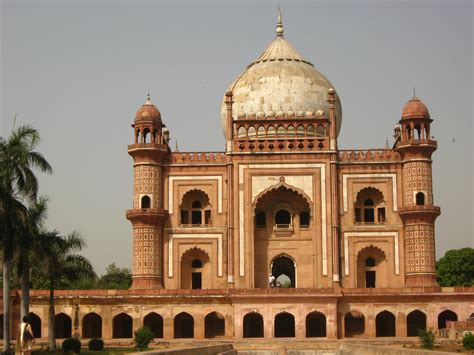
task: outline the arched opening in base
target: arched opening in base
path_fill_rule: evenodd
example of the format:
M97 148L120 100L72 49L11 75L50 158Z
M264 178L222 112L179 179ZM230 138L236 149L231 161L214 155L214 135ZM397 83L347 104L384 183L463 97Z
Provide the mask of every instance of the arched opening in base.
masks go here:
M295 319L293 315L289 313L284 312L278 314L275 316L274 333L274 337L295 337Z
M258 313L249 313L244 316L243 323L243 338L259 338L264 336L264 330L263 317Z
M376 317L376 337L392 337L396 336L396 322L395 315L390 312L385 310L379 313Z

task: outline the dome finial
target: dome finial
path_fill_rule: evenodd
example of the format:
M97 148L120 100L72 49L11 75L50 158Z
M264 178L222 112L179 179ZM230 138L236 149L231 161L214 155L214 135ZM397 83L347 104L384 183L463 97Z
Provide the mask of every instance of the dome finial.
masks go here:
M144 105L152 105L151 101L151 97L149 92L149 90L146 98L146 101Z
M276 35L280 37L283 37L284 30L283 29L282 19L280 7L278 5L278 10L279 14L278 15L276 31Z
M413 91L413 95L412 100L418 100L417 96L416 95L416 90L414 86Z

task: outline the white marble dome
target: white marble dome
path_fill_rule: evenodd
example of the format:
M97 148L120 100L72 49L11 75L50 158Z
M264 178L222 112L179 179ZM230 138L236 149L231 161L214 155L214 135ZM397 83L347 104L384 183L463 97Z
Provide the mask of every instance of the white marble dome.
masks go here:
M303 58L283 36L283 27L279 16L276 37L256 60L248 66L246 70L234 80L226 91L233 91L233 120L244 120L248 112L263 112L265 117L270 117L273 113L283 111L287 117L289 112L316 112L322 109L327 117L329 117L327 98L328 90L333 87L329 80L315 68L310 62ZM342 120L342 110L339 98L337 94L336 96L337 134L339 134ZM221 119L224 132L226 127L225 95L221 104ZM262 118L260 113L257 118Z

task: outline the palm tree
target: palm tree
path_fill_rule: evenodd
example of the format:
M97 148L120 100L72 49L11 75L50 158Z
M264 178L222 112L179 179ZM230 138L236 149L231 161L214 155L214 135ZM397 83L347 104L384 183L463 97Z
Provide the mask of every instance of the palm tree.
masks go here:
M23 203L24 200L35 201L38 190L38 181L33 171L34 167L43 172L52 173L51 167L41 153L35 151L40 139L38 131L30 126L26 125L15 128L8 139L0 138L0 220L1 224L0 235L0 244L2 252L3 276L3 318L4 335L3 350L7 351L10 347L10 279L12 259L17 242L17 237L21 232L20 227L22 221L26 220L27 210Z
M37 254L38 259L35 264L40 272L47 280L49 291L48 334L48 342L50 350L56 350L54 325L55 321L54 291L62 280L75 280L84 277L96 277L92 266L89 260L82 256L74 253L74 252L82 249L86 244L84 240L76 231L66 236L62 236L58 231L54 230L53 231L41 233L39 240L41 241L35 249Z
M17 271L19 280L21 280L21 320L24 316L29 314L29 302L30 280L30 254L35 251L35 246L41 242L41 231L47 216L47 205L48 199L45 197L40 197L37 201L28 208L28 213L24 222L21 226L23 231L20 236L17 261L18 261Z

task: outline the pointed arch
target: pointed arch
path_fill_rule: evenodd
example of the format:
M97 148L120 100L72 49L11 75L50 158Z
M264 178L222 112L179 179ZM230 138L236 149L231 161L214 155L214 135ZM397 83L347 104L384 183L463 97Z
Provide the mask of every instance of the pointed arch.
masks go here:
M94 312L90 312L85 315L82 320L82 338L102 338L102 320L101 316Z
M56 338L67 338L71 337L72 333L72 321L70 317L64 313L60 313L56 315L55 316L55 334Z
M297 187L287 184L282 178L280 182L265 189L258 194L254 199L252 206L254 210L258 207L257 206L264 196L272 192L276 191L280 189L284 189L294 193L304 200L307 205L307 210L309 210L312 216L312 202L310 197L302 190Z
M306 337L326 337L326 316L322 313L318 311L313 311L306 316Z
M377 314L376 319L376 337L392 337L396 336L396 319L394 314L387 310L385 310Z
M409 337L414 336L418 336L418 331L426 329L426 322L427 318L425 313L419 310L414 310L408 314L406 319L407 325L407 336Z
M289 255L285 253L280 253L272 259L270 264L271 270L271 274L275 277L277 285L280 283L281 285L285 281L289 282L289 288L296 288L297 283L296 270L296 262L294 258ZM282 285L283 288L287 286Z
M174 321L174 338L194 338L194 320L193 316L186 312L182 312L175 316Z
M40 338L42 337L41 327L42 323L41 319L39 316L32 312L30 312L29 315L29 322L31 326L34 337L39 339ZM1 318L3 322L3 317L1 317ZM3 326L2 328L2 333L3 331Z
M448 309L446 310L445 310L438 315L438 329L445 329L446 327L447 321L457 321L458 319L458 317L456 313Z
M154 335L155 338L163 338L163 320L162 316L154 312L151 312L146 315L143 320L143 324L144 326L148 326Z
M203 289L210 288L212 283L211 281L212 273L209 254L204 250L198 247L191 247L183 252L180 258L180 268L181 288L186 289Z
M133 321L131 316L124 312L123 312L113 317L113 322L112 337L115 338L132 338Z
M263 318L261 314L257 312L251 312L244 315L243 320L243 338L264 338L264 325Z
M225 317L221 314L215 311L210 313L205 316L205 338L213 338L223 336L225 335Z
M384 250L375 245L370 245L360 250L357 254L356 262L357 264L357 288L365 288L386 287L388 286L389 272L387 256Z
M288 312L281 312L276 315L274 321L274 338L281 337L295 337L295 319L294 315Z

